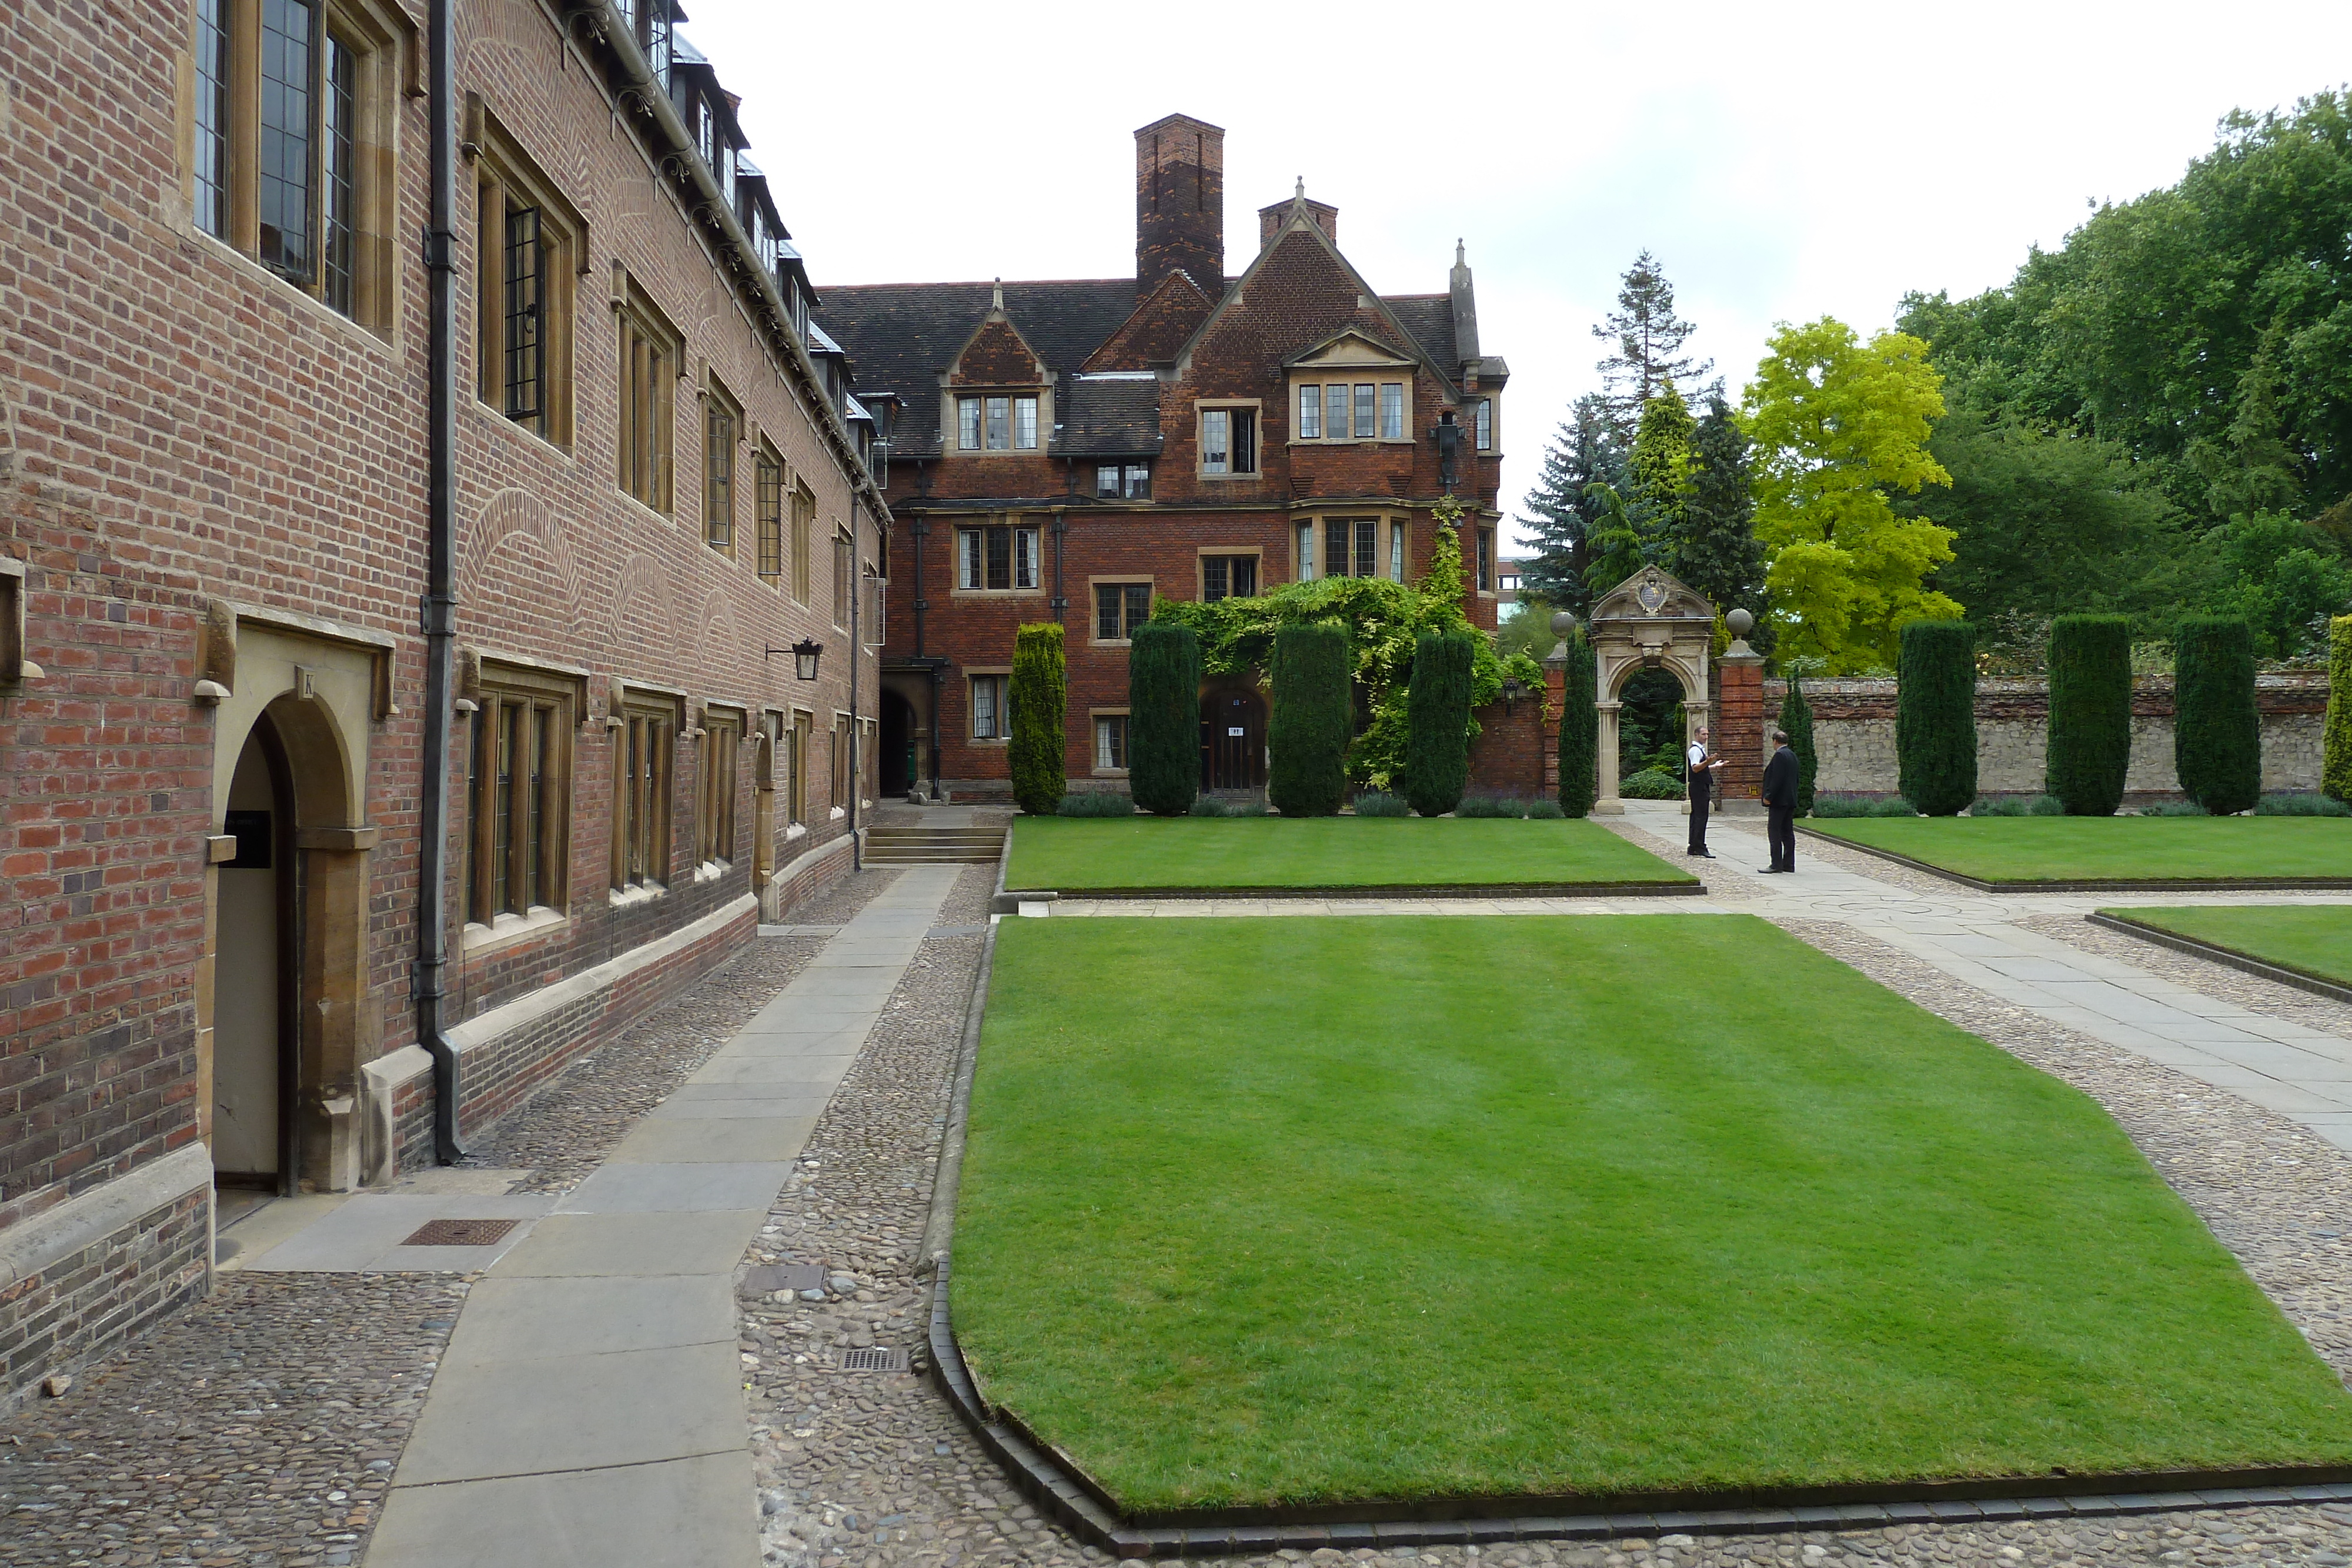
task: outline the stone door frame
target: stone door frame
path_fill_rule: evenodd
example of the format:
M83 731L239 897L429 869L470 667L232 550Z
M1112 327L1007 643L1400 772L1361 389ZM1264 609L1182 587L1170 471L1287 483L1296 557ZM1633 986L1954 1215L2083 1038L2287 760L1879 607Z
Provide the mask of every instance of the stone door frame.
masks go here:
M1622 685L1635 670L1664 667L1675 673L1685 693L1686 746L1695 729L1710 722L1708 676L1717 610L1703 596L1654 566L1646 566L1601 598L1592 610L1589 628L1596 656L1596 689L1599 735L1594 815L1622 815L1618 756Z

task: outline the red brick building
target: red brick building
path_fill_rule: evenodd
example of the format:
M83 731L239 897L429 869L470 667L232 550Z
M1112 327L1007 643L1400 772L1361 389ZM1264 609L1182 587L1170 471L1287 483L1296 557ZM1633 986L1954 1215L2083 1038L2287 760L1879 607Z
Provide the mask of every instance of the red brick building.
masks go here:
M1075 787L1124 788L1128 632L1154 595L1214 600L1335 572L1414 580L1426 567L1435 504L1451 492L1469 508L1462 540L1475 623L1494 626L1504 361L1481 352L1470 272L1457 249L1446 292L1381 296L1339 250L1337 209L1297 193L1260 210L1255 256L1229 277L1224 249L1222 130L1176 114L1136 131L1136 275L1129 278L826 287L819 319L855 362L862 396L888 409L888 500L901 525L892 558L878 778L887 792L938 779L952 790L1000 791L1006 778L1004 685L1019 623L1061 621L1068 652L1067 770ZM1203 689L1203 780L1225 788L1263 783L1265 706L1255 683L1244 678Z
M215 1188L340 1190L455 1150L568 1060L719 959L851 861L858 744L874 730L890 516L864 464L874 424L850 393L844 357L810 329L807 278L711 68L673 32L673 0L123 0L0 7L0 1407L208 1285ZM794 644L820 646L814 679L801 679Z

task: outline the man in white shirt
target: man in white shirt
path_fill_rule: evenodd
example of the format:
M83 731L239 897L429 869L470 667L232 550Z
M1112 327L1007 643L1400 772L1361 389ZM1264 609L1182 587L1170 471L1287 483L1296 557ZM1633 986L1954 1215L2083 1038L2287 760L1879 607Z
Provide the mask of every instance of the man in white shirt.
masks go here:
M1706 843L1713 773L1725 766L1726 759L1709 751L1706 743L1709 730L1703 725L1692 731L1692 741L1686 749L1690 822L1687 853L1692 856L1713 858Z

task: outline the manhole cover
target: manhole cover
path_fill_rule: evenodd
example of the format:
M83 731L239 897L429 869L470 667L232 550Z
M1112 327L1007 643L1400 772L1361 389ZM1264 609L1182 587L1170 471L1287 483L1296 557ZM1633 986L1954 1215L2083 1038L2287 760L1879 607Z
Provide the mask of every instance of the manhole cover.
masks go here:
M745 1295L757 1295L782 1291L824 1290L826 1283L826 1271L822 1266L812 1264L770 1264L756 1266L748 1270L740 1288Z
M520 1221L513 1218L445 1218L429 1221L407 1238L402 1246L478 1247L494 1245L504 1239Z
M849 1349L844 1353L843 1369L850 1371L898 1372L908 1370L907 1354L903 1349L884 1347Z

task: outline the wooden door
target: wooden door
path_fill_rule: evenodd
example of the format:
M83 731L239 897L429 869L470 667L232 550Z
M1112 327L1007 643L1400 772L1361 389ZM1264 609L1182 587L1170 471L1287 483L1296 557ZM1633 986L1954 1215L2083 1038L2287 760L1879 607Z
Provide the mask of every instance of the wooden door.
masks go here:
M1213 693L1202 701L1202 786L1210 790L1233 790L1262 788L1265 781L1265 704L1255 693L1244 690Z

